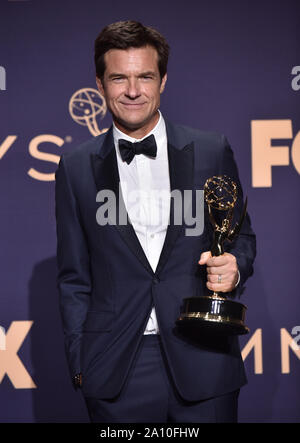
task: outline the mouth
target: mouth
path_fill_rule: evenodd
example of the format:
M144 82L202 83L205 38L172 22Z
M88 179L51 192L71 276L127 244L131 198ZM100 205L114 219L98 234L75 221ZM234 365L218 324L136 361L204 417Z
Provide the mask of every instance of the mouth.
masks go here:
M123 106L128 109L137 109L141 108L146 104L145 102L141 103L134 103L120 102L122 106Z

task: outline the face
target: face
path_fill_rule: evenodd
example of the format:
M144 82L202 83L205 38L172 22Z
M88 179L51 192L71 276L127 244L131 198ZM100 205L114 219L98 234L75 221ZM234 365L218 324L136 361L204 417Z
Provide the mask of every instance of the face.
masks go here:
M114 121L117 127L123 132L136 138L141 138L147 134L153 128L157 122L159 117L158 110L160 103L160 95L163 91L166 83L167 75L160 79L160 75L158 67L158 55L156 49L151 46L146 46L141 48L131 48L127 50L112 49L107 52L104 57L106 66L103 81L98 78L96 79L99 90L104 96L108 107L113 116Z

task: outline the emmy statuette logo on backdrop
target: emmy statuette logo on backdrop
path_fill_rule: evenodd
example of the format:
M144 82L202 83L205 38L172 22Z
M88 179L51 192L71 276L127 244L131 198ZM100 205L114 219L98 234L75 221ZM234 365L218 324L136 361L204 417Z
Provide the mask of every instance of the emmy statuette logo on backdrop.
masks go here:
M69 102L69 111L72 118L75 122L83 126L87 126L92 136L96 136L101 134L107 132L108 128L100 130L97 122L96 117L103 119L107 112L107 108L105 99L100 92L95 89L91 88L84 88L75 92L72 96Z

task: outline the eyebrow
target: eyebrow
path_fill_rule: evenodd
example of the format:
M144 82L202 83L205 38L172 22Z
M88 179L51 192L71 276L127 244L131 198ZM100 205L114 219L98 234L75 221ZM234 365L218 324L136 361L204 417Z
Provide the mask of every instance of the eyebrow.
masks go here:
M147 71L142 73L138 76L147 76L149 75L156 76L156 72L152 71Z
M125 77L125 75L120 73L114 72L116 73L111 73L108 77L108 78L117 77L122 77L120 76Z
M145 71L147 72L143 72L139 74L138 73L138 77L149 76L149 75L154 76L158 75L153 71ZM128 76L122 73L114 72L107 77L110 79L114 77L126 77Z

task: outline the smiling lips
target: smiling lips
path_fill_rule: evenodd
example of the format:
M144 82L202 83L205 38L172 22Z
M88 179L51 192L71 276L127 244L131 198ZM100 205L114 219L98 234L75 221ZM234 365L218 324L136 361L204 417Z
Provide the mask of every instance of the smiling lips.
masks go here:
M140 107L144 105L145 103L146 102L140 103L132 103L120 102L123 106L128 107Z

